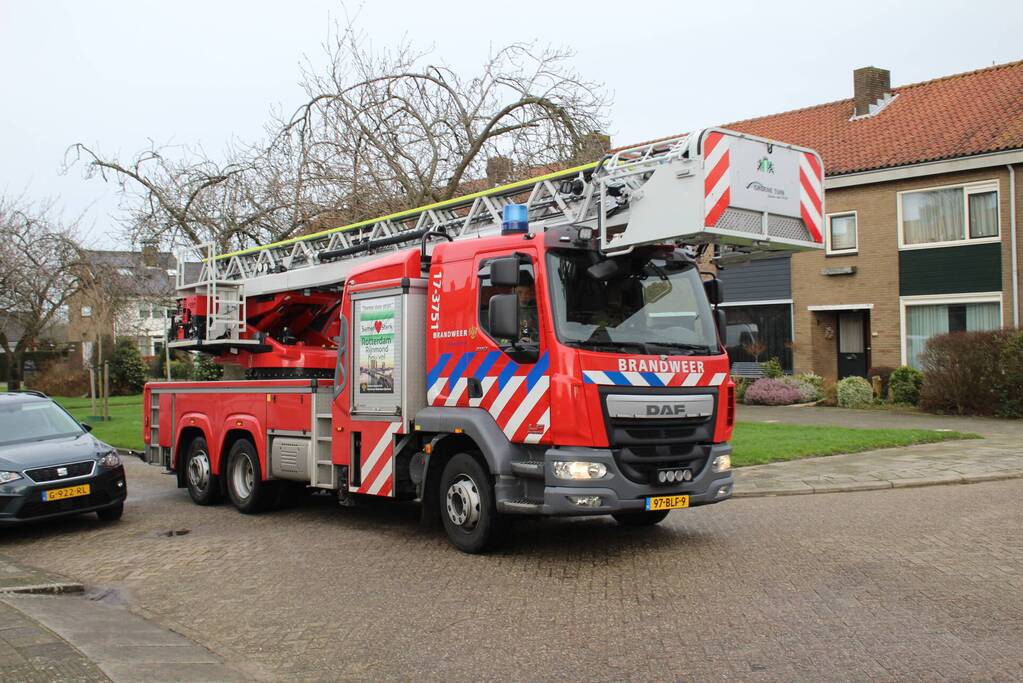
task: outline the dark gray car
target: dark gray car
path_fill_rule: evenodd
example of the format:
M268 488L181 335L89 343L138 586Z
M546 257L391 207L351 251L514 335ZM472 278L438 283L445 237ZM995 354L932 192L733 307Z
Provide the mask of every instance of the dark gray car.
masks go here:
M35 393L0 392L0 525L93 512L106 522L121 518L127 490L124 467L114 448L92 436L87 425L81 424L59 405L44 395Z

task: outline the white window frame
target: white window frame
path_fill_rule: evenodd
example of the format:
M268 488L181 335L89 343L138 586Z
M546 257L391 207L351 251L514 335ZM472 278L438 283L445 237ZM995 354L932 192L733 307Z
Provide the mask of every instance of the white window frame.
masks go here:
M997 178L983 181L929 187L897 192L896 199L897 206L898 246L899 250L907 250L937 248L961 246L975 244L996 243L1001 241L1001 216L1000 183ZM957 240L925 243L921 244L906 244L904 240L903 211L903 195L924 192L950 189L963 189L963 203L965 236L963 240ZM996 195L996 204L998 232L995 236L978 238L970 238L969 209L969 198L971 194L985 193L994 191Z
M851 210L826 214L826 255L850 255L858 253L858 237L859 233L858 214L857 210ZM836 249L832 247L831 226L831 220L835 217L844 217L846 216L853 216L855 225L855 243L853 247L842 249Z
M907 350L907 333L906 312L907 308L916 305L948 305L978 303L999 303L1000 330L1005 327L1003 294L1000 290L993 292L983 292L954 294L920 295L900 297L900 331L901 365L908 365Z

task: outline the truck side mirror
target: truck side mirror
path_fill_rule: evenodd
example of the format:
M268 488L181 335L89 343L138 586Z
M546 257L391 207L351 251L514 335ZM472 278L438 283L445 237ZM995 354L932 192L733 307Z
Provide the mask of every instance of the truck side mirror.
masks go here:
M719 307L714 309L714 317L719 337L723 345L726 345L727 335L727 321L725 309Z
M520 329L518 296L514 294L505 294L503 295L495 295L490 298L488 315L489 319L489 332L495 339L510 339L514 340L518 338Z
M496 287L514 287L518 285L520 281L520 259L516 256L496 258L490 262L490 280L492 285Z
M724 289L723 284L717 277L702 281L703 283L707 299L714 306L720 305L724 298Z

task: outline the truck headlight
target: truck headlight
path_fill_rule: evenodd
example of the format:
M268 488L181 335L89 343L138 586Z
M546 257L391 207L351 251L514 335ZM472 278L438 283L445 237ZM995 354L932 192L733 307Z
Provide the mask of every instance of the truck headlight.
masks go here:
M712 462L712 470L715 472L720 472L729 471L731 468L731 464L730 455L724 454L726 455L720 455L715 457Z
M5 484L17 480L21 478L21 474L17 472L7 471L0 471L0 484Z
M120 466L122 462L119 456L116 452L112 451L100 457L99 463L100 467L113 468Z
M554 476L561 479L574 480L601 479L607 474L607 466L601 463L581 461L554 461L553 466Z

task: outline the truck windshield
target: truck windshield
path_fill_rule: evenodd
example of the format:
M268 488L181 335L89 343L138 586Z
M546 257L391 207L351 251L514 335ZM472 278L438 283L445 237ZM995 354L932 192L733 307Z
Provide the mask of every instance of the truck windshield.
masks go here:
M655 256L646 258L638 254L613 258L615 274L605 279L594 278L587 270L593 264L592 253L582 250L552 250L548 255L548 269L555 326L561 342L571 346L602 351L655 354L690 355L717 353L719 348L714 320L697 268L692 263Z

